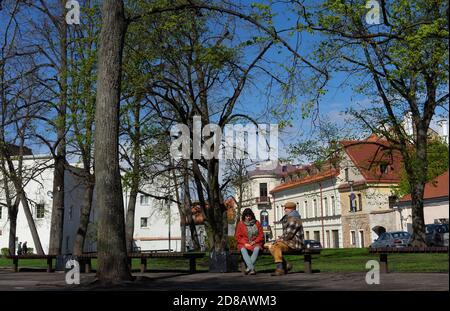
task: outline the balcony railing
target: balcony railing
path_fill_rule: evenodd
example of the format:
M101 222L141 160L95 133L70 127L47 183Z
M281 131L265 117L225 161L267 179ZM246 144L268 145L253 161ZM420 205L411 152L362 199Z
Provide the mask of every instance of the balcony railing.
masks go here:
M266 196L259 196L261 197L256 197L256 203L259 204L270 204L270 197Z

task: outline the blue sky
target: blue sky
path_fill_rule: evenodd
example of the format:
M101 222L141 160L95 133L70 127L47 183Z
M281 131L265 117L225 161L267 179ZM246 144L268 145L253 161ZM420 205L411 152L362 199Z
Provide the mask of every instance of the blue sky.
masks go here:
M353 92L350 86L341 86L342 81L346 80L347 83L351 85L359 81L353 77L347 79L346 75L333 73L332 77L327 86L328 91L321 99L319 105L320 113L320 117L326 117L335 122L341 124L345 124L344 117L341 112L352 106L356 106L359 104L370 104L370 100L359 95ZM269 82L268 76L261 73L261 71L257 71L251 81L255 84L249 86L242 95L236 110L237 112L241 112L253 117L259 116L264 122L273 122L274 120L265 109L267 101L272 105L280 105L282 100L279 96L276 85L274 87L273 98L269 98L266 93ZM301 115L300 107L306 98L298 92L295 105L289 106L289 111L293 117L293 128L286 128L281 136L280 147L280 154L284 155L284 147L288 144L309 136L313 130L311 119L302 120ZM276 15L274 18L274 26L278 29L284 29L292 27L295 23L295 16L280 5L274 5L272 8ZM288 66L292 56L285 48L279 46L272 47L266 58L277 62L267 67L278 71L280 63ZM310 60L314 51L314 47L322 38L316 35L302 33L299 51L302 56ZM254 34L254 28L241 23L242 28L237 30L237 35L241 38L245 38ZM291 46L295 46L296 40L296 36L291 36L283 35L283 38L289 42ZM44 153L48 151L45 147L37 149L37 145L32 147L36 153ZM0 27L2 23L0 20Z

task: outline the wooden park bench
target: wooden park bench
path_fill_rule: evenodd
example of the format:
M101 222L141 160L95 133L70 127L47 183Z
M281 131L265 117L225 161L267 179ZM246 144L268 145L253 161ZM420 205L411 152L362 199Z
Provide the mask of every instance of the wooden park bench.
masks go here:
M128 261L131 268L131 262L133 258L140 259L140 272L143 273L147 271L147 262L149 259L156 258L189 259L189 273L196 273L196 259L203 258L206 254L202 252L151 252L149 253L133 253L128 255ZM91 260L98 257L96 253L90 254L84 254L80 256L76 256L80 264L80 267L84 267L81 270L89 274L92 270Z
M283 252L283 256L286 255L296 255L303 256L304 269L304 273L313 273L312 266L312 255L315 254L320 254L321 250L322 249L311 249L305 248L307 249L296 250L292 250L287 252ZM259 253L259 256L264 255L271 255L270 251L268 249L264 249L263 251ZM241 254L240 253L239 251L233 251L233 253L237 254Z
M369 254L380 254L380 273L388 273L388 254L411 253L449 253L449 247L399 247L395 248L391 247L387 247L383 248L369 248Z
M26 255L12 255L7 256L8 259L12 259L13 263L12 267L14 272L18 272L19 270L19 260L24 259L31 259L35 260L38 259L43 260L41 259L46 259L47 263L47 272L53 272L53 259L57 258L56 257L55 255L44 255L28 254Z

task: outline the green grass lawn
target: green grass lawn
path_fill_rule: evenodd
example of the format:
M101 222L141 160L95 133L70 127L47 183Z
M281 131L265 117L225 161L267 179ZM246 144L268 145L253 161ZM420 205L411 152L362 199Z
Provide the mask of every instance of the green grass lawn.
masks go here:
M313 255L312 266L314 271L327 272L360 272L369 271L365 267L367 260L379 260L378 256L373 254L369 254L367 249L324 249L320 255ZM388 256L389 272L449 272L449 263L448 254L410 254L406 253L404 254L391 254ZM147 268L151 270L189 270L189 261L182 259L158 259L148 259ZM271 256L264 255L259 257L256 268L257 271L270 271L274 269L273 261ZM19 267L27 267L46 268L46 260L20 260ZM293 272L303 271L303 256L287 256L287 260L293 263L294 267ZM205 272L208 268L208 259L206 255L205 258L197 260L197 269ZM3 257L0 260L0 267L7 267L11 265L12 261ZM134 269L138 269L140 265L140 259L133 259L132 265ZM96 260L93 260L92 265L94 270L97 265Z

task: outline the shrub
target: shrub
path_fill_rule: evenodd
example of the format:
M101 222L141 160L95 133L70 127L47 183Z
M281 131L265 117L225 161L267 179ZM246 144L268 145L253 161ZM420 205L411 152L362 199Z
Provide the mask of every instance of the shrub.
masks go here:
M9 255L9 248L1 248L1 255L5 257Z

